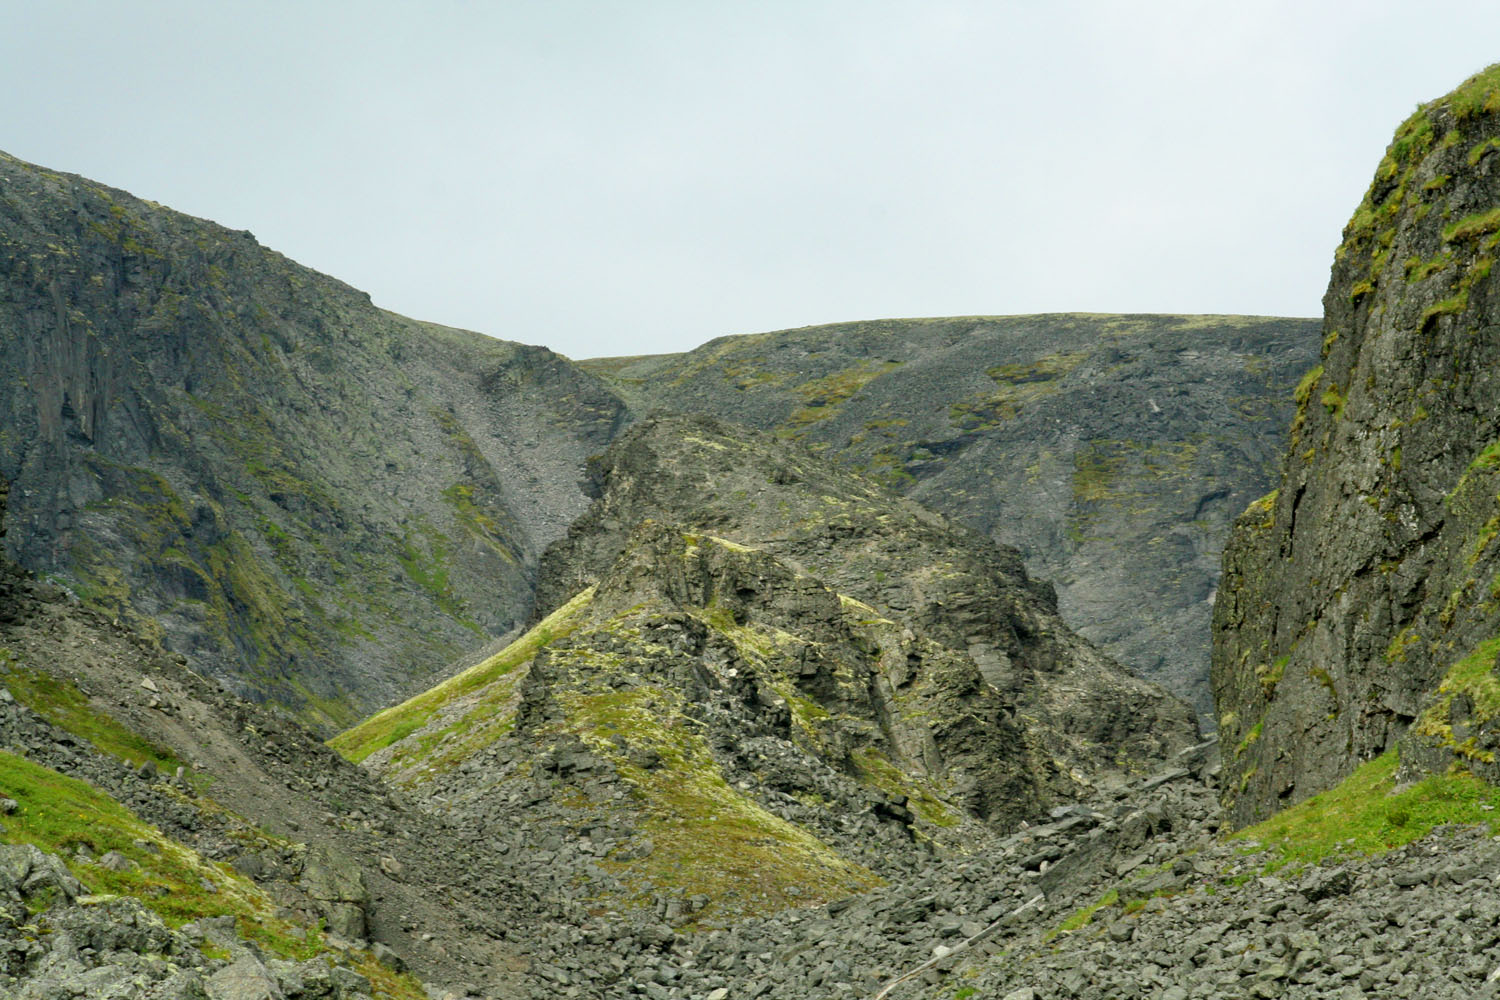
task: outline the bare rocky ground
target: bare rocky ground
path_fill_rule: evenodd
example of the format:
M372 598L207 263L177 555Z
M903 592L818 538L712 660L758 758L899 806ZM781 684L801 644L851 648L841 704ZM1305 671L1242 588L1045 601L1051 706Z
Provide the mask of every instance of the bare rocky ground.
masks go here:
M362 771L349 765L300 727L226 693L131 631L69 602L56 590L13 578L0 643L7 652L4 694L0 694L0 749L97 787L173 840L254 880L273 900L273 914L307 929L321 921L331 936L357 948L375 944L395 950L417 975L436 982L483 981L503 987L525 967L524 959L501 939L512 906L529 902L520 890L506 886L520 898L483 899L455 880L455 873L483 870L484 862L427 816L411 811ZM38 675L81 694L91 724L101 715L187 765L182 778L101 752L80 736L34 712L13 690L35 690ZM30 803L23 799L5 826L19 831ZM68 858L81 882L88 883L87 860ZM41 968L30 959L11 975Z
M9 653L0 704L0 748L98 787L174 840L251 877L275 901L274 913L306 928L320 920L358 937L313 960L280 959L218 918L167 928L145 899L89 894L104 858L47 856L15 844L0 853L0 994L30 1000L83 997L212 998L411 996L363 961L364 945L417 974L431 997L728 998L872 997L903 976L884 996L1033 998L1468 997L1493 995L1500 958L1500 847L1483 827L1449 827L1381 858L1351 858L1298 871L1275 870L1276 851L1220 836L1214 745L1193 748L1157 774L1076 805L1058 807L1014 833L974 840L966 853L907 851L882 871L886 884L867 893L711 929L696 927L690 907L664 897L656 914L616 914L566 896L567 874L589 864L585 839L541 844L515 833L505 854L408 806L293 725L221 692L123 628L68 603L59 593L10 578L0 643ZM181 779L115 759L40 717L14 697L29 670L72 681L96 710L179 755L190 768ZM13 831L31 805L23 799L0 822ZM318 876L310 858L335 859L336 878ZM364 885L336 897L318 884Z

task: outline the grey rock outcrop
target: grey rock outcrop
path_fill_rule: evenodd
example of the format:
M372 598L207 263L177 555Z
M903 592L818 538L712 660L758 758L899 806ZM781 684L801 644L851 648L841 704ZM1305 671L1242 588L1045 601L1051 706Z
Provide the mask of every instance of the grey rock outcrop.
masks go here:
M583 586L597 581L626 548L627 534L644 521L659 520L718 535L775 556L886 617L962 656L985 685L1002 694L1018 717L1027 720L1028 739L1062 769L1105 774L1116 761L1152 761L1192 740L1194 726L1183 705L1154 685L1136 679L1070 630L1059 617L1051 584L1030 578L1016 550L1001 546L867 480L830 465L803 449L778 446L773 439L704 418L650 418L634 426L591 467L600 499L545 554L538 584L538 609L554 607Z
M1495 597L1500 551L1493 543L1500 520L1500 406L1500 311L1492 267L1500 226L1500 70L1491 68L1444 97L1423 105L1400 127L1344 235L1326 294L1322 360L1302 381L1280 487L1244 513L1225 552L1225 576L1215 614L1213 677L1228 775L1223 794L1235 823L1249 821L1331 786L1362 762L1398 746L1407 777L1457 764L1494 779L1500 684L1494 672L1500 619Z
M586 504L576 485L584 457L602 449L618 428L623 406L604 386L552 352L407 319L376 308L362 292L289 261L244 233L180 214L79 177L57 173L0 154L0 470L12 484L7 552L28 570L55 577L93 606L127 618L241 693L280 704L327 731L348 724L373 708L425 685L434 670L488 634L502 634L529 613L536 556Z
M485 844L546 896L578 896L667 925L731 926L742 919L839 899L973 844L1092 789L1119 785L1196 739L1188 706L1117 666L1060 622L1049 586L1029 578L1015 553L871 482L766 435L698 417L648 419L633 426L592 465L597 501L542 558L538 623L511 648L333 740L334 746L380 774L477 844Z
M1229 316L1038 315L873 321L719 338L685 354L580 362L610 381L639 414L655 408L714 416L793 438L1020 552L1031 572L1055 584L1063 619L1114 658L1210 715L1209 624L1222 544L1235 515L1272 485L1297 378L1317 359L1317 321Z

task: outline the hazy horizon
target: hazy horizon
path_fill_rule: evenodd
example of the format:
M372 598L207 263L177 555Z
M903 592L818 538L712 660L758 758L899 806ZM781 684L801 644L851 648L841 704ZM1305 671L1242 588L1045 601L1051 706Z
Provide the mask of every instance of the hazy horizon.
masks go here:
M66 0L9 9L0 76L16 96L0 144L10 154L254 233L263 244L368 292L382 308L584 357L683 351L719 336L877 318L1081 312L1317 316L1334 249L1395 128L1413 110L1499 58L1500 7L1458 3L1436 24L1399 3L1265 3L1251 9L1183 3L765 3L753 7L677 3L193 4L177 0L132 6Z

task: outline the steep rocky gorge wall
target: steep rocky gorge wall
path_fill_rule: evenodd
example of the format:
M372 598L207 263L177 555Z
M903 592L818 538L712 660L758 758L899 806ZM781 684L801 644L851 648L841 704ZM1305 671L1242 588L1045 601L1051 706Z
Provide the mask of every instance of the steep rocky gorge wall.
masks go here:
M1018 554L845 470L823 464L802 448L779 447L774 439L702 418L650 418L634 426L597 462L591 463L601 497L544 556L538 591L538 611L554 607L586 585L596 582L620 554L630 533L645 520L656 519L715 534L773 555L892 620L958 654L1010 703L1044 761L1086 774L1108 770L1116 760L1154 759L1168 747L1192 738L1194 727L1184 705L1154 685L1135 678L1074 632L1059 617L1051 585L1030 578Z
M1050 586L1029 579L1016 553L797 446L704 417L641 420L592 463L597 500L542 557L536 626L505 651L336 737L331 744L506 857L526 858L528 845L550 845L524 877L625 912L653 899L711 924L839 898L923 865L926 856L959 853L1094 789L1116 787L1196 740L1190 708L1111 661L1059 620Z
M55 173L0 154L0 471L12 480L10 553L28 569L53 576L88 603L126 617L240 692L279 703L322 728L343 724L423 684L456 653L510 628L529 612L537 553L587 504L576 484L584 457L605 447L622 421L623 407L605 387L552 352L413 321L375 308L364 294L262 248L251 235L179 214L78 177Z
M795 439L1020 552L1031 572L1055 585L1064 619L1112 656L1194 704L1205 719L1212 711L1207 674L1211 605L1218 579L1221 546L1236 513L1271 487L1297 380L1316 360L1319 338L1316 320L1213 316L1044 315L872 321L721 338L683 355L581 362L609 380L639 414L655 408L709 414Z
M1224 579L1215 611L1213 674L1227 773L1224 795L1234 821L1244 822L1327 787L1363 761L1398 746L1407 774L1461 764L1494 779L1500 688L1493 671L1500 648L1500 499L1500 309L1492 267L1500 242L1500 68L1492 68L1419 110L1400 127L1342 238L1326 296L1321 362L1302 378L1281 484L1241 516L1225 555Z

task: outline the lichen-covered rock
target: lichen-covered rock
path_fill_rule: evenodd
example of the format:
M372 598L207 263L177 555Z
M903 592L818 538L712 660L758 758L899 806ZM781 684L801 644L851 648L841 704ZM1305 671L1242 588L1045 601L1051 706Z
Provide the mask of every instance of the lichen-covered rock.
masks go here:
M706 418L652 418L635 425L594 465L598 500L544 558L540 600L560 603L512 648L337 738L334 743L506 858L530 882L668 922L713 924L839 898L924 863L929 852L960 852L1096 785L1113 786L1193 741L1196 731L1188 706L1121 669L1062 625L1050 587L1028 577L1015 553L803 450Z
M364 939L366 932L366 910L371 900L360 866L353 860L328 847L320 845L309 850L300 878L300 886L319 906L327 920L327 928L342 939L352 941Z
M849 466L1021 553L1032 573L1055 583L1064 620L1114 658L1193 704L1205 719L1213 706L1208 682L1209 622L1223 543L1236 513L1272 486L1295 382L1318 355L1317 320L1262 317L1058 314L1050 315L877 320L716 339L686 354L580 362L612 383L639 414L654 408L713 416L799 440L830 461Z
M1398 130L1361 205L1345 230L1326 296L1322 361L1302 379L1281 486L1241 516L1225 555L1224 579L1215 613L1213 675L1227 776L1224 793L1232 818L1241 824L1328 787L1359 764L1400 742L1408 774L1459 764L1500 779L1495 763L1500 686L1493 669L1500 646L1500 546L1493 545L1500 515L1500 309L1492 267L1500 240L1500 68L1491 68L1444 97L1421 106Z
M604 386L552 352L406 319L373 307L367 295L265 249L253 238L72 175L59 174L0 154L0 474L12 481L7 552L30 571L56 576L87 602L140 625L242 694L278 703L316 726L333 730L410 690L486 633L502 634L528 613L536 556L586 504L576 485L583 459L609 442L624 409Z
M1122 669L1063 624L1051 584L1030 578L1017 552L802 450L704 418L653 418L636 425L592 466L600 498L546 554L538 583L538 609L553 607L583 586L599 579L625 548L626 537L642 521L654 518L708 532L769 553L872 608L872 617L886 617L967 660L978 675L1010 704L1042 758L1087 776L1154 759L1192 740L1193 726L1179 701Z

